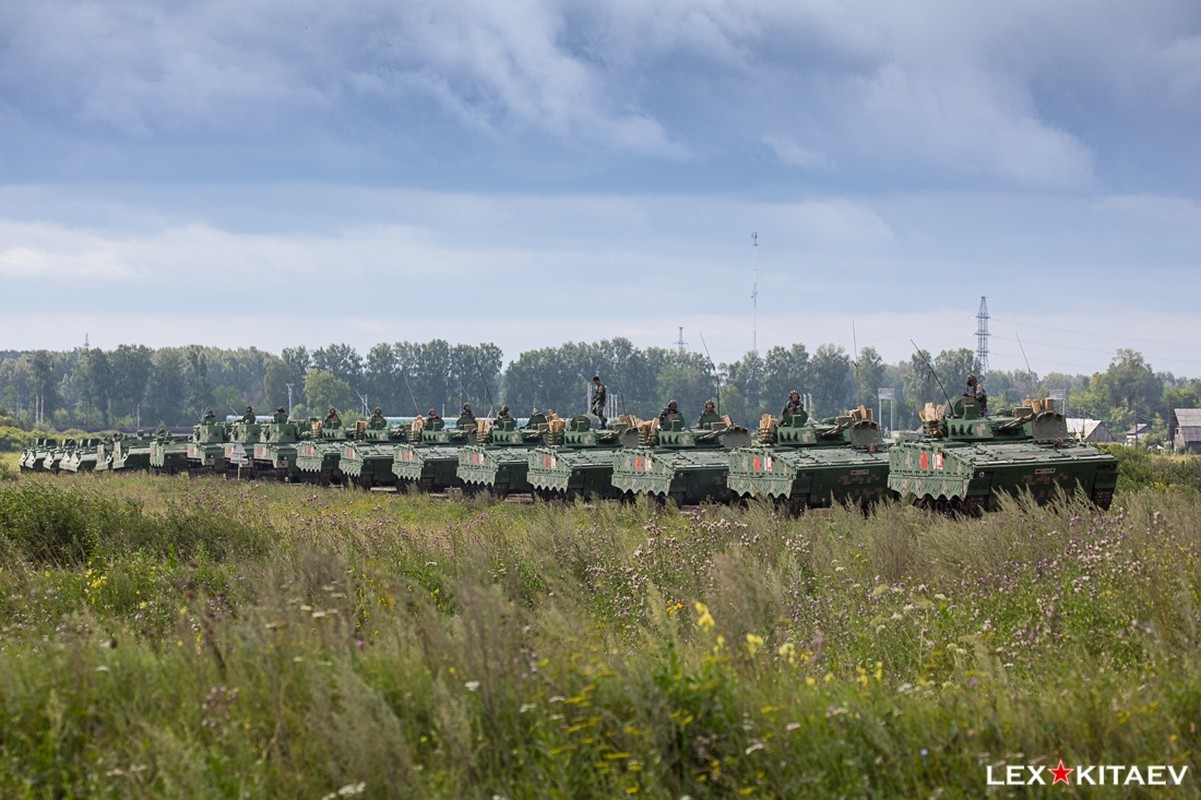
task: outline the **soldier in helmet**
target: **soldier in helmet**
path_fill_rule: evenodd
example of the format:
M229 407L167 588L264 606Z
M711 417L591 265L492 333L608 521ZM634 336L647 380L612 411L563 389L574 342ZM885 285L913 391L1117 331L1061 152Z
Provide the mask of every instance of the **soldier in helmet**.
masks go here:
M382 413L382 407L375 407L373 414L368 421L368 429L385 429L387 426L387 422Z
M476 418L470 404L466 402L462 406L460 414L456 424L459 428L466 427L476 427Z
M327 415L323 423L323 428L340 428L342 424L341 418L335 406L330 406L327 411Z
M714 424L719 424L724 421L716 411L714 400L710 399L705 404L703 411L698 420L697 428L708 429Z
M273 423L286 423L288 418L287 410L284 407L280 406L276 410L273 416Z
M672 398L659 416L660 427L669 427L671 422L678 420L682 420L683 416L678 409L677 401Z
M974 374L969 374L967 378L967 387L964 393L964 397L974 398L979 406L981 416L985 415L987 410L987 394L983 385Z
M499 410L496 420L496 424L499 425L504 422L509 421L513 421L513 418L510 413L509 407L506 405L502 405Z
M245 412L241 419L242 423L250 424L256 422L256 416L251 405L247 405Z
M203 417L203 422L207 424L208 423L212 423L215 419L215 415L211 408L205 410Z
M591 413L598 417L602 428L606 423L606 418L604 413L607 397L607 388L598 375L593 377L593 397L591 407Z
M426 425L430 426L437 422L443 422L442 417L438 414L434 408L429 408L426 419Z
M789 398L781 413L781 419L787 420L790 416L804 412L805 408L798 391L794 389L790 393Z

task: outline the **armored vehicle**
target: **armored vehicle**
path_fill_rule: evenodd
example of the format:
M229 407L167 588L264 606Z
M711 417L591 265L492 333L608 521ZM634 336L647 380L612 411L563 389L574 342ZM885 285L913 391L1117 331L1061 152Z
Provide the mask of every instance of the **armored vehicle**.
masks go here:
M261 433L261 426L257 419L253 422L245 421L236 421L230 426L227 440L223 447L222 457L227 477L254 479L253 451L255 443L259 441Z
M129 436L119 434L114 436L111 448L110 469L114 471L125 470L148 470L150 466L150 451L153 438L150 434L139 432L137 434Z
M325 426L321 420L312 419L310 423L310 430L306 439L296 445L296 466L300 480L321 485L343 485L344 476L340 466L340 460L344 447L348 440L348 430L340 426Z
M408 442L395 445L392 470L398 481L398 488L415 485L425 491L441 491L448 488L461 486L462 482L458 475L459 449L463 446L473 444L477 441L477 424L474 420L461 416L454 427L446 427L441 417L432 421L419 417L412 424Z
M361 420L356 426L354 440L346 443L341 454L340 467L347 480L365 489L381 486L394 486L398 478L392 469L397 444L406 441L409 428L403 425L391 428L370 428Z
M71 448L65 453L60 462L59 469L76 473L93 471L96 465L98 456L98 450L103 450L100 438L83 438L77 440Z
M212 473L225 473L227 468L225 450L230 433L231 426L227 423L210 416L203 419L195 425L188 443L186 459L189 475L196 476Z
M878 424L873 420L871 410L861 406L837 418L811 423L806 412L789 414L779 421L773 415L764 415L759 426L759 444L735 450L729 454L728 486L733 495L743 498L762 498L786 505L794 513L806 508L852 503L864 506L893 494L887 485L888 461L883 451Z
M300 430L297 422L285 419L281 411L280 421L273 421L260 424L259 440L253 443L251 454L252 468L256 478L286 481L294 481L299 479L298 452L298 443L300 439Z
M547 433L548 423L544 421L519 427L513 418L492 422L480 419L477 431L477 443L463 446L459 451L457 473L466 488L473 490L485 489L500 497L513 493L528 493L533 490L527 478L531 448L544 441Z
M632 417L624 416L603 427L597 415L589 413L566 420L554 418L548 422L548 444L537 447L529 452L527 480L538 495L549 498L613 497L620 493L612 485L613 462L620 449L638 447L640 435Z
M96 460L92 471L99 472L105 472L111 470L113 449L116 441L122 436L119 432L112 437L105 437L100 439L95 449Z
M187 469L188 437L176 436L163 432L156 432L150 443L149 463L151 472L155 474L176 474Z
M750 444L750 436L747 428L729 422L728 417L706 429L691 429L684 426L684 421L677 417L661 427L658 419L640 423L642 443L639 447L621 449L614 460L612 482L615 489L631 496L641 494L661 500L672 499L679 505L700 503L705 501L724 502L731 497L726 480L729 469L729 450Z
M1012 411L993 416L980 416L978 402L966 396L940 407L929 403L920 414L923 423L922 434L896 442L889 450L889 486L903 498L933 509L947 512L970 513L995 509L1001 496L1028 492L1035 501L1043 504L1062 494L1082 494L1102 509L1109 507L1117 479L1117 461L1113 456L1069 438L1065 419L1051 399L1028 400Z
M36 440L33 446L23 453L20 465L21 470L28 471L47 469L45 462L50 453L61 445L58 441L50 437L43 437Z

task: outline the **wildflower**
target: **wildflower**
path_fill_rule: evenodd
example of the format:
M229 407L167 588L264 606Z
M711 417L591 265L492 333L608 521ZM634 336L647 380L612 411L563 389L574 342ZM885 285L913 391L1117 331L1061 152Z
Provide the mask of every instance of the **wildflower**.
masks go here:
M480 681L472 680L474 681L469 681L464 684L467 690L471 692L477 691L480 685Z
M696 622L697 626L707 631L712 630L715 626L715 621L706 605L698 601L693 605L698 616Z
M764 645L764 638L752 633L746 633L746 644L749 656L753 656L758 649Z

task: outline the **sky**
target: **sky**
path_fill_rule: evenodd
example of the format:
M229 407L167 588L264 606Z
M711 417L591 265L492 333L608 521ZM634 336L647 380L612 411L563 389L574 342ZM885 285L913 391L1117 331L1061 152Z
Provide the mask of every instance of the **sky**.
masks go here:
M924 350L976 348L981 298L987 298L990 368L1085 374L1104 370L1121 347L1140 351L1156 371L1201 377L1201 5L1193 0L1145 0L1139 3L823 0L775 1L377 0L222 0L180 5L151 0L0 0L0 350L131 344L281 348L405 341L495 342L510 362L524 350L624 336L640 347L684 345L721 363L778 345L873 347L891 364Z

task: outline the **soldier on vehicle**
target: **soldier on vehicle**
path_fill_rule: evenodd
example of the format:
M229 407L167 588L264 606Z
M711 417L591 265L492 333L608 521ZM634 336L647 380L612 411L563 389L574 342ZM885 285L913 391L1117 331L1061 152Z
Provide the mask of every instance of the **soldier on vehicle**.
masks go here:
M211 423L215 419L215 415L212 409L206 409L203 415L203 422L207 423Z
M251 405L247 405L245 412L241 419L241 422L248 424L256 422L256 416Z
M458 427L474 427L476 424L476 418L470 404L465 402L462 407L459 417L456 423Z
M387 426L387 421L383 416L381 407L375 407L372 417L368 421L368 429L385 429Z
M541 412L537 407L533 408L533 409L525 427L528 428L536 428L540 425L546 425L548 422L546 415Z
M698 420L697 427L704 429L710 428L712 424L719 424L723 422L721 416L716 412L714 400L708 400L705 404L703 411Z
M323 423L323 428L337 428L341 427L342 423L340 416L337 410L334 406L330 406L327 411L327 415Z
M437 422L443 422L442 418L433 407L428 410L426 421L426 425L429 426Z
M507 421L513 421L513 418L510 413L508 405L502 405L498 413L496 420L497 425Z
M979 406L981 416L985 416L987 409L987 394L982 383L978 381L974 374L969 374L967 378L967 387L964 393L964 397L969 397L975 399Z
M678 420L683 420L683 416L678 409L677 401L673 399L668 403L659 416L660 427L669 427L671 422Z
M598 417L602 426L606 425L606 419L604 413L607 397L607 388L598 375L592 378L593 386L593 397L591 407L591 413Z
M781 413L781 419L787 420L790 416L801 413L805 411L804 404L797 389L790 392L789 398Z
M282 423L286 423L288 419L288 415L286 409L280 405L276 410L273 416L273 422L277 424Z

